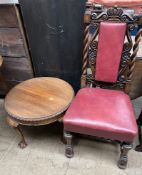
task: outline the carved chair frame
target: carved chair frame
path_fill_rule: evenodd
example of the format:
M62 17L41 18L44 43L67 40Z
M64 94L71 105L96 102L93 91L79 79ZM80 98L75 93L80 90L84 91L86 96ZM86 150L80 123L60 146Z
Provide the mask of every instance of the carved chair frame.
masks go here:
M135 66L135 62L137 58L137 53L139 48L139 44L141 40L142 30L142 29L137 32L135 39L135 43L133 45L133 43L130 32L132 30L142 22L142 16L134 13L136 12L132 9L115 7L107 8L105 6L87 3L86 5L86 9L84 17L85 28L84 33L84 40L83 61L81 81L81 88L86 87L97 87L115 89L121 89L125 91L125 92L129 94L130 88L130 83L132 78L133 72ZM95 73L96 56L98 43L97 38L97 37L99 33L99 24L103 21L108 21L123 22L127 23L127 29L123 48L121 60L119 69L118 78L116 83L106 83L98 81L96 81L94 77ZM125 169L127 165L128 159L128 151L132 148L132 144L123 142L117 141L120 145L120 151L121 151L119 160L118 161L118 167L122 169ZM72 141L73 137L72 133L68 131L64 131L64 137L66 141L66 148L65 153L68 158L72 158L74 154L73 149L73 143ZM93 34L89 31L91 27L95 28L95 32Z
M91 86L95 87L98 86L103 88L118 89L122 89L127 93L129 94L130 88L130 84L132 77L138 50L139 48L139 43L141 39L142 28L139 32L138 32L135 38L135 42L133 45L133 43L130 32L136 27L137 27L141 18L139 15L136 15L134 10L132 9L123 8L115 7L107 8L100 5L93 5L87 4L85 13L84 18L85 27L84 34L84 40L83 61L82 71L81 82L81 87ZM96 58L97 48L98 44L97 37L99 33L99 24L103 21L123 22L127 23L127 27L124 45L119 69L118 78L116 83L103 83L105 82L96 81L94 77L95 73L95 68ZM96 31L92 34L90 33L90 29L92 26L95 30ZM90 71L87 70L92 70Z

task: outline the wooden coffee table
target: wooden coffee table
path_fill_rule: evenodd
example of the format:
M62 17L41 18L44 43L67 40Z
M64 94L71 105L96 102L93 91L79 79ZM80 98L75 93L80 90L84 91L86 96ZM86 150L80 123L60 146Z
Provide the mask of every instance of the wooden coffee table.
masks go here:
M14 87L6 96L4 105L7 113L8 114L7 119L9 125L17 129L21 136L21 140L19 144L20 148L25 148L27 145L24 136L20 127L20 125L29 125L34 126L41 125L45 125L62 119L64 113L71 103L74 96L74 91L72 87L66 82L62 80L57 78L47 77L42 77L38 78L34 78L23 82Z

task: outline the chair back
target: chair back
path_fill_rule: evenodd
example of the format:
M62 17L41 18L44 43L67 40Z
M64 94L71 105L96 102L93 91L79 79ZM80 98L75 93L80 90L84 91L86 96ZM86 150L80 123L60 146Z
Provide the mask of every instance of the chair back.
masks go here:
M131 37L131 31L136 29L140 20L140 14L135 14L135 11L132 9L116 7L104 7L100 5L91 5L87 3L86 8L85 17L84 15L85 29L84 47L83 56L82 79L81 85L82 87L87 86L98 86L104 88L111 88L125 89L125 85L131 82L131 80L137 54L142 31L140 29L135 38L135 44Z

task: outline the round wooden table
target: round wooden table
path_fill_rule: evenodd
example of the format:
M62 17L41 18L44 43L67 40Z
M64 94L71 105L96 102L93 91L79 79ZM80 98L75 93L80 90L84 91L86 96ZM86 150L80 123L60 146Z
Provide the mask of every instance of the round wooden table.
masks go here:
M14 87L6 96L4 105L7 113L8 114L7 119L9 125L17 129L20 134L22 139L21 140L19 144L20 148L25 148L27 145L24 136L20 127L20 125L30 125L34 126L41 125L45 125L53 122L58 121L62 118L64 113L71 103L74 96L74 91L72 87L66 82L60 79L51 77L42 77L38 78L34 78L23 82Z

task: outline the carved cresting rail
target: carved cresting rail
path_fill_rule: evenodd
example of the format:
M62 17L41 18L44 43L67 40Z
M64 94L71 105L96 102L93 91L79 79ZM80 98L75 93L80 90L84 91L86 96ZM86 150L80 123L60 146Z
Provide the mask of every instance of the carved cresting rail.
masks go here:
M142 14L135 14L135 11L132 9L115 7L107 8L100 5L86 3L86 9L84 17L85 28L84 33L84 41L83 60L82 73L81 82L81 86L82 88L86 86L97 86L105 88L105 87L125 89L126 92L129 93L129 88L124 88L130 86L124 86L130 84L131 79L132 77L138 50L139 48L139 43L141 39L142 31L142 29L139 30L135 38L135 41L134 46L131 37L130 31L139 26L142 22ZM98 42L97 37L98 37L99 25L101 21L114 21L123 22L127 23L127 29L124 46L123 48L122 57L120 65L118 78L117 82L112 84L108 83L105 83L97 82L94 77L95 73L95 69L96 55ZM90 68L91 72L92 73L87 72L88 68ZM90 32L90 31L93 27L94 32Z

